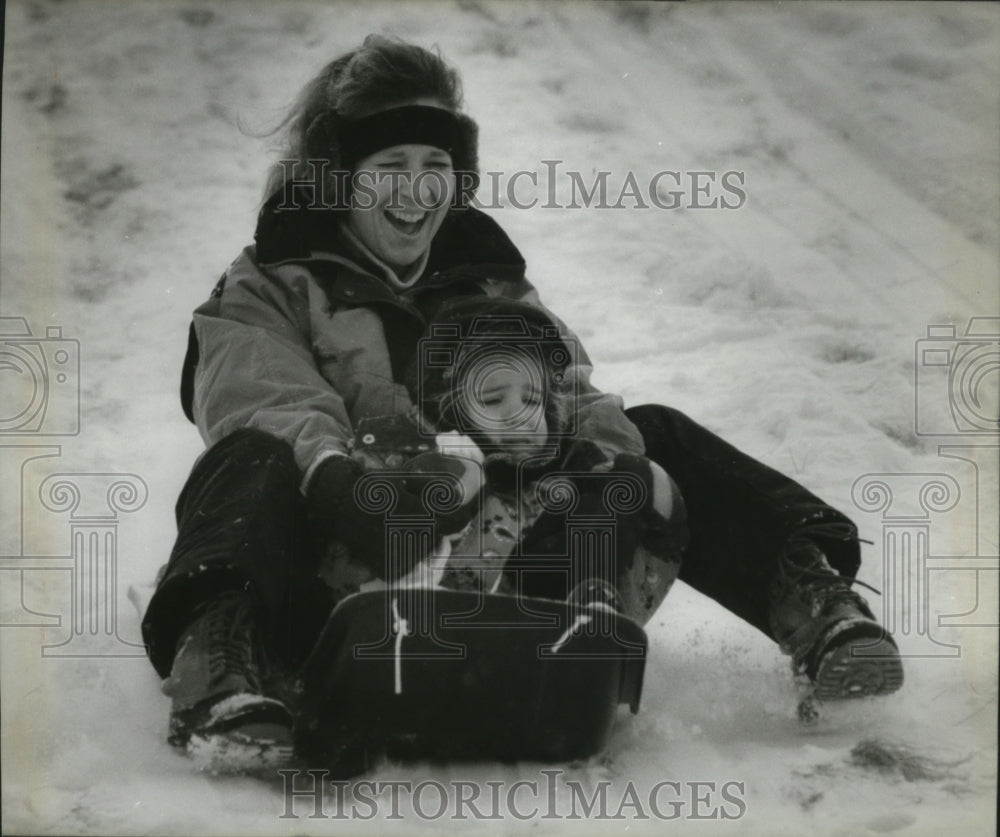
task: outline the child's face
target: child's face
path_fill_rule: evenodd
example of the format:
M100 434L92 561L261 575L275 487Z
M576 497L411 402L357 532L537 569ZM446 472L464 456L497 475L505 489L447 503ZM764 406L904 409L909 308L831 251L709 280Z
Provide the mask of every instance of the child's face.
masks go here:
M467 376L462 389L463 411L473 428L479 431L492 443L503 447L504 451L524 457L538 454L548 440L548 435L542 377L539 370L530 370L521 365L499 365L481 374Z

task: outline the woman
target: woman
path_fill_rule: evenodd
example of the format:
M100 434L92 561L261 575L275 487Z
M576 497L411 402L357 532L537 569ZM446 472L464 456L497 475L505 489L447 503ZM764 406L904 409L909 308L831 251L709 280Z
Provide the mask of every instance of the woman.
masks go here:
M385 567L384 518L364 508L354 490L362 469L346 453L355 428L363 418L408 412L413 403L402 381L424 329L444 300L487 295L540 305L519 251L493 220L461 204L476 180L476 124L461 112L459 77L436 54L372 35L361 47L333 61L306 87L288 119L291 159L273 169L252 246L238 256L194 318L181 397L208 445L177 502L178 540L142 625L148 652L172 700L170 739L179 746L223 744L233 761L242 747L256 763L269 754L278 762L290 752L292 718L281 675L298 664L333 604L331 593L315 580L317 562L332 541L345 542L355 555L368 556L374 573L389 576L407 567ZM689 511L690 543L680 577L777 640L824 697L882 693L898 688L902 678L897 651L849 583L860 562L855 526L848 519L790 480L745 456L674 410L652 405L623 411L621 400L593 389L584 373L578 383L577 405L565 468L579 473L614 470L617 457L659 465L676 480ZM474 497L437 513L439 534L459 532L471 518ZM454 470L451 457L431 451L409 475L398 476L404 490L425 471ZM580 351L574 365L587 370L586 356L565 329L560 339ZM852 654L862 644L868 657Z

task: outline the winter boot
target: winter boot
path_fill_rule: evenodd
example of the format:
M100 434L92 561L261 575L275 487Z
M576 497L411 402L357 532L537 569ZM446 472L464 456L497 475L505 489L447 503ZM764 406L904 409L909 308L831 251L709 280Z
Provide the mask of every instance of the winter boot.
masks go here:
M903 671L898 649L893 639L876 621L864 598L849 588L852 579L842 577L830 566L821 550L811 542L804 541L792 545L779 561L779 571L769 591L770 623L773 635L783 651L792 657L794 672L808 676L815 686L814 696L820 701L888 694L900 688L903 681Z
M237 772L267 770L287 763L292 757L292 716L284 703L263 693L263 656L256 633L250 596L243 592L230 592L213 601L202 610L179 642L170 677L163 683L162 691L173 699L168 740L214 772Z

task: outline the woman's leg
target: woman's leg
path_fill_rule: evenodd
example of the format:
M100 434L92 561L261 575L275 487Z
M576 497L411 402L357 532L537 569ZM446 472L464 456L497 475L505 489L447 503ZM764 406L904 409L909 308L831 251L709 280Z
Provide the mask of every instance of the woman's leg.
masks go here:
M770 595L780 568L780 557L799 541L812 541L841 575L853 578L861 562L855 524L794 481L746 455L673 408L648 404L625 411L644 437L648 457L662 466L677 483L687 508L690 539L679 578L772 637Z
M268 641L269 651L286 665L294 665L310 647L332 604L329 592L315 577L314 549L307 534L303 499L299 490L300 474L289 445L267 433L242 429L208 449L197 462L177 502L178 537L162 577L142 622L143 635L151 661L161 676L168 677L179 639L204 606L230 591L246 591L252 601L259 626Z
M307 531L304 503L299 491L300 476L289 445L260 431L242 430L214 445L197 462L177 504L178 536L167 567L143 619L143 635L151 661L164 680L163 691L172 698L168 740L217 771L268 769L286 764L293 757L293 695L289 676L311 648L332 606L329 589L316 578L314 554Z
M648 457L662 466L676 480L687 506L691 539L679 577L778 641L783 651L792 657L793 670L808 677L819 700L861 697L894 692L903 684L903 671L896 643L878 624L865 600L850 587L861 560L856 528L848 518L787 477L750 458L674 409L652 405L626 411L645 439Z

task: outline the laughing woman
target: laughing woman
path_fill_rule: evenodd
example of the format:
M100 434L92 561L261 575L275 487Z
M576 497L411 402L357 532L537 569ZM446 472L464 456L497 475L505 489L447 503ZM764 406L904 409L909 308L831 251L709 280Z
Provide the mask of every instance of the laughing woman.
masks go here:
M317 567L335 543L369 564L371 575L387 576L383 519L360 505L354 489L363 469L349 454L350 442L363 418L411 413L414 405L402 381L427 324L445 301L471 296L505 297L540 306L518 250L493 220L465 204L477 181L477 127L462 111L459 78L436 53L373 35L360 47L328 64L305 89L286 121L290 147L271 173L253 241L228 268L209 299L194 315L182 389L183 406L208 444L177 501L178 538L142 624L147 650L171 700L170 742L187 750L206 743L279 761L291 752L293 707L282 677L300 662L336 600L330 588L317 582ZM878 694L898 688L902 675L895 646L850 585L860 562L856 528L847 518L792 481L751 459L671 408L653 405L624 410L620 398L596 391L583 375L566 470L614 471L618 457L656 463L676 481L687 508L690 539L680 577L773 638L826 697ZM457 469L453 458L432 451L409 476L400 475L399 502L419 504L419 473ZM461 532L473 514L475 491L437 517L439 534ZM869 646L869 657L851 655L858 643Z

